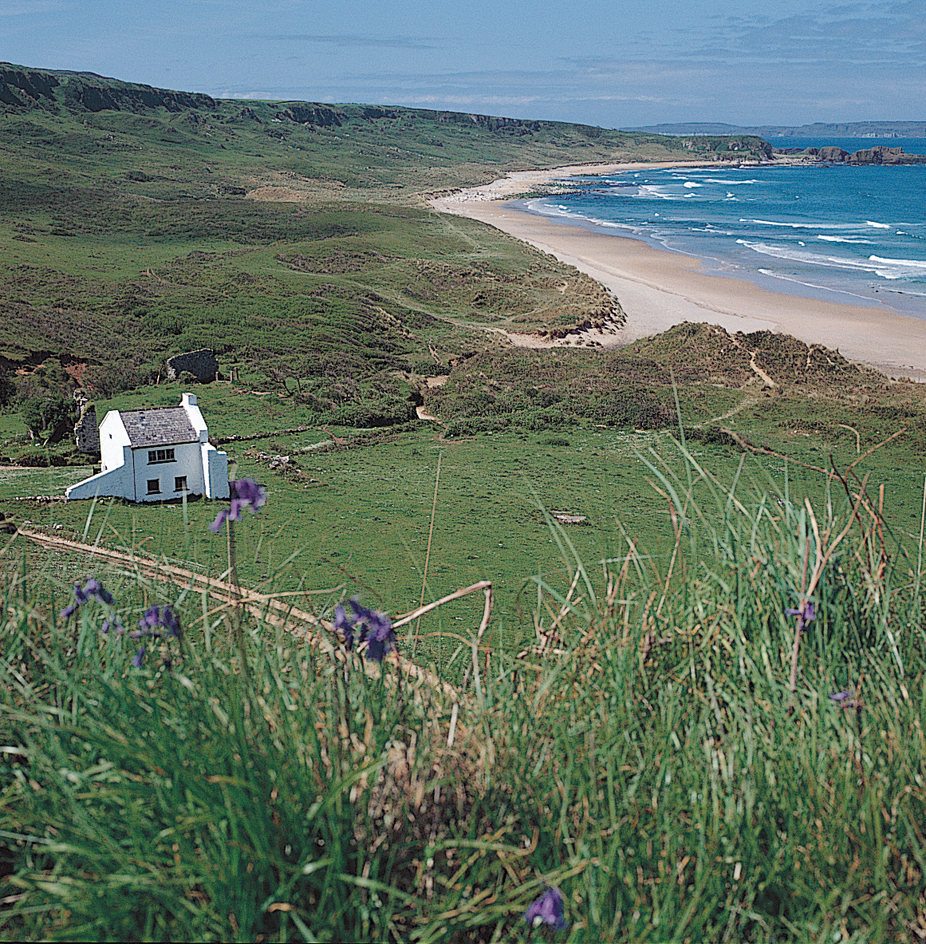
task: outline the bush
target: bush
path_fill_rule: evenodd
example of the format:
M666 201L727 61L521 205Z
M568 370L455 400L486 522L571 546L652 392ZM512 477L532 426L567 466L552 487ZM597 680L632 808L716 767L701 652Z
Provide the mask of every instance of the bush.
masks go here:
M376 402L365 401L345 403L336 410L333 422L339 425L360 428L375 428L392 426L407 422L415 418L416 414L414 405L407 401L397 398L385 398Z
M49 392L44 395L30 397L23 402L20 409L25 423L31 434L36 437L40 437L44 432L52 430L60 423L76 419L76 407L74 401L70 400L59 394Z
M541 430L559 427L567 423L567 418L560 409L553 407L540 409L524 410L512 418L512 423L529 430Z
M0 408L5 408L12 402L17 392L17 388L14 380L6 368L0 366Z
M445 438L455 438L472 435L484 432L492 432L504 428L508 425L507 419L499 417L483 417L463 416L451 420L448 424L444 433Z

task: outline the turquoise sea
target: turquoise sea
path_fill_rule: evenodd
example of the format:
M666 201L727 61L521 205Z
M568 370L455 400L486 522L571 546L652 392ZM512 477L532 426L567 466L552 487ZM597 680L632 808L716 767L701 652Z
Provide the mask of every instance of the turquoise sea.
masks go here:
M596 177L570 178L578 187L571 193L523 202L524 209L566 222L644 240L657 247L703 259L706 271L725 276L744 278L780 292L856 304L879 305L926 319L926 164L894 166L798 165L653 169ZM926 153L926 141L856 141L815 141L816 146L835 144L851 151L879 143L901 145L907 153Z

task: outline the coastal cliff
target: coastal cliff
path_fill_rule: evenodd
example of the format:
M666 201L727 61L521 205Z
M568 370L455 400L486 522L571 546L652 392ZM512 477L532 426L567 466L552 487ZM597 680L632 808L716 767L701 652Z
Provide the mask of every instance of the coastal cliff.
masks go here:
M204 94L169 91L145 85L125 83L88 73L80 73L27 69L0 63L0 104L7 110L20 111L38 107L45 110L57 111L61 108L94 112L105 110L135 110L164 107L168 112L177 112L185 109L210 108L215 107L215 100Z

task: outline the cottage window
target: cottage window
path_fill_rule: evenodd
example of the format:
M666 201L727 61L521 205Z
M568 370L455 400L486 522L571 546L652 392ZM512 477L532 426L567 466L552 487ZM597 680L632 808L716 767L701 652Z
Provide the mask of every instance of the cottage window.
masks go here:
M153 464L169 462L175 461L175 452L174 448L166 448L164 449L156 449L148 450L148 463Z
M187 476L176 476L175 481L174 492L183 492L187 491Z
M159 494L161 490L160 487L160 479L151 479L147 481L147 494Z

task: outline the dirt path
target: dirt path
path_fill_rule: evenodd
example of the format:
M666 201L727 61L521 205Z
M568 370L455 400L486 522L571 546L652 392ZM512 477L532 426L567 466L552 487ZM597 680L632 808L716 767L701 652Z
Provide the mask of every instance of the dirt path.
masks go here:
M439 418L427 412L424 406L416 406L416 414L419 419L427 421L442 422Z
M216 578L207 577L176 565L132 552L123 552L53 536L40 531L22 528L18 530L19 535L45 548L80 554L132 569L152 579L204 591L227 607L240 606L257 620L262 620L306 641L321 652L344 661L346 652L332 641L335 632L332 624L274 595L263 594ZM428 671L395 653L391 660L407 674L456 699L458 695L454 688ZM378 672L377 663L364 659L362 664L369 675Z
M741 403L722 414L711 418L700 423L696 424L695 428L701 428L707 425L717 423L727 419L755 405L759 402L758 398L749 396L743 399Z
M769 388L775 388L779 386L756 362L757 352L750 352L750 367L763 381Z

